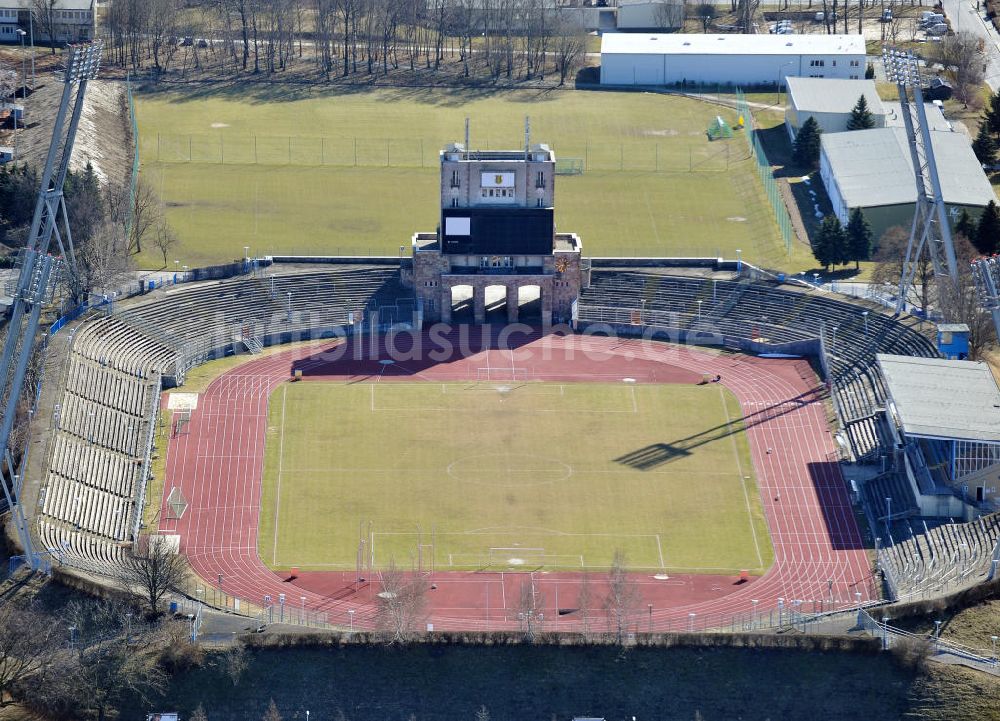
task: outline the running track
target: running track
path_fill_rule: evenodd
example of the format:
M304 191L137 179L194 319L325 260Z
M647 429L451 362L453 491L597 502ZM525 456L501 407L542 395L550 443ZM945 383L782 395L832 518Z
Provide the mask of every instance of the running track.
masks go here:
M578 335L521 337L499 348L496 333L469 341L466 348L438 358L415 358L379 363L387 356L379 340L365 338L356 345L299 348L246 363L214 380L200 397L187 433L170 439L162 518L167 519L166 496L177 485L190 506L180 520L161 520L159 532L180 534L182 550L199 576L215 587L221 573L223 591L261 605L264 595L286 594L288 613L322 612L330 623L347 625L351 614L356 628L371 626L377 584L356 582L355 573L305 573L293 580L270 571L258 557L257 536L268 395L298 368L306 378L360 382L475 380L479 368L527 368L532 379L562 381L634 379L638 382L696 382L704 374L719 375L741 404L761 498L774 549L776 563L762 576L741 585L735 577L687 575L660 581L649 575L635 574L642 597L638 628L660 630L729 626L734 615L750 616L755 599L761 616L784 598L787 608L800 599L805 612L834 601L839 607L874 598L869 563L837 463L831 459L835 450L816 378L806 361L719 354L661 343ZM532 582L542 601L547 629L580 629L580 612L574 612L581 574L436 572L429 596L429 619L438 630L517 628L517 600L521 583ZM600 608L602 576L594 575L592 608ZM444 340L459 346L458 332ZM593 611L587 622L593 624L602 611ZM426 334L418 342L430 344Z

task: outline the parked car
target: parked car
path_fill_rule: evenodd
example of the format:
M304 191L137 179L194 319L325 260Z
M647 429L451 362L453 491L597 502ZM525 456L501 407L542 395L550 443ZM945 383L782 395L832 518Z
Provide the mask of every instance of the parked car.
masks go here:
M893 14L891 9L885 9L882 13L880 20L880 22L885 23L891 22L893 19Z
M193 42L193 37L187 36L185 37L184 37L181 43L182 46L187 47L192 46L194 41Z
M923 93L925 100L938 101L948 100L952 95L953 89L946 79L939 77L935 77L930 80L925 88L923 88Z
M948 33L949 29L948 25L944 23L939 23L929 27L925 29L926 34L930 36L943 36Z

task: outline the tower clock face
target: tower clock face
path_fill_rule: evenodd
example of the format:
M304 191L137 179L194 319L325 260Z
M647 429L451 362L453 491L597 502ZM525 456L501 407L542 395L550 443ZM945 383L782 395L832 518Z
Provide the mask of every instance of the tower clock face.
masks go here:
M568 267L569 263L568 259L564 258L558 258L555 264L556 270L560 273L564 272Z

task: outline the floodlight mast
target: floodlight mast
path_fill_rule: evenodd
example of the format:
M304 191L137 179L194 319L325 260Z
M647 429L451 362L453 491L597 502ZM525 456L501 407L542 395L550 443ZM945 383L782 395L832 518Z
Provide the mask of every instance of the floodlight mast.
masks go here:
M943 315L950 320L954 309L954 298L959 286L958 266L949 222L941 188L923 101L918 60L911 52L885 47L883 51L884 66L889 79L897 84L903 120L915 176L917 194L913 220L901 277L896 310L897 314L904 310L909 289L913 284L919 262L924 251L928 253L938 285L938 305Z
M0 462L0 485L10 508L27 561L34 570L40 566L40 556L34 552L20 500L20 489L15 481L16 474L9 442L29 362L33 352L42 308L53 301L63 266L67 269L67 281L74 299L82 291L63 192L88 82L97 75L104 41L102 40L67 47L63 91L52 133L27 243L21 254L21 266L13 294L13 303L7 335L0 358L0 402L4 403L0 429L0 456L7 466ZM49 254L53 234L58 244L62 259ZM68 129L64 126L75 86L76 96ZM57 167L55 161L61 147L62 153Z

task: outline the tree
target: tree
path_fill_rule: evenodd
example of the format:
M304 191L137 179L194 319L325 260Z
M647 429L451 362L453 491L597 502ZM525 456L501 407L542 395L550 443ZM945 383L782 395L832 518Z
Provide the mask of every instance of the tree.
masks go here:
M983 255L991 255L1000 251L1000 211L995 201L991 200L984 209L979 221L974 238L970 239L976 250Z
M998 149L997 142L990 130L987 122L981 123L976 137L972 144L972 148L976 157L983 166L992 166L995 162Z
M990 96L986 110L984 111L983 124L987 125L990 131L996 136L1000 137L1000 90Z
M864 77L866 79L875 79L875 71L873 63L868 63L866 69Z
M818 165L820 153L820 136L822 131L814 117L810 116L801 126L794 141L793 156L796 162L803 166L813 168Z
M243 675L249 666L249 661L245 647L241 644L237 644L226 651L222 656L222 668L225 674L232 682L234 687L238 685Z
M208 721L207 713L200 702L189 718L189 721Z
M858 99L850 114L847 125L849 131L875 128L875 120L868 106L866 97L863 93Z
M873 243L873 235L869 224L860 208L855 208L851 212L846 230L849 259L855 261L857 270L860 262L869 260L871 255Z
M79 712L92 712L98 721L104 721L108 713L114 711L126 692L148 704L152 695L165 689L166 675L160 663L160 654L164 641L159 627L144 622L129 604L118 601L70 602L64 613L62 627L69 629L72 636L72 660L65 668L66 688Z
M951 70L954 81L954 96L963 103L978 102L978 97L984 78L984 69L985 63L978 36L963 31L950 36L943 37L941 42L936 44L935 59Z
M839 265L847 262L850 256L848 246L848 237L838 218L834 215L827 215L823 220L812 242L812 251L815 258L825 270L832 265Z
M604 605L608 615L608 619L619 643L624 641L630 618L638 609L641 599L638 585L629 575L627 571L627 559L623 551L617 549L614 554L608 577L608 590Z
M969 359L974 360L980 359L984 350L997 341L991 315L983 306L973 276L971 262L977 254L972 245L961 236L955 236L955 250L958 261L959 277L957 285L946 279L938 283L938 291L942 298L942 306L948 309L949 319L967 325L969 329Z
M169 252L178 243L178 238L169 225L162 217L155 227L153 239L153 243L161 253L165 267L167 265Z
M475 717L475 721L490 721L491 716L489 711L485 705L481 705L481 706L476 712Z
M48 37L51 54L55 56L57 43L56 38L57 31L56 13L60 11L58 4L58 0L32 0L31 9L34 26L39 29L35 32Z
M525 640L533 642L542 618L539 609L542 605L534 584L533 580L529 578L522 581L519 591L517 607L517 615L520 628Z
M62 630L53 618L36 612L12 602L6 602L0 609L0 708L13 704L23 691L27 692L33 686L41 683L55 660L62 638Z
M282 721L282 717L272 697L263 717L263 721Z
M966 209L962 208L954 228L955 233L963 236L970 241L976 237L978 226L976 221L974 221Z
M894 226L886 230L879 240L872 277L873 284L881 287L884 294L893 296L898 293L903 271L904 261L909 241L909 230L899 226ZM933 268L927 253L923 253L917 262L915 274L910 284L904 291L906 303L921 311L928 311L930 304L931 292L934 276Z
M555 66L560 78L559 85L564 85L566 79L582 62L585 53L587 36L580 23L567 19L562 19L556 26L553 52Z
M185 579L188 571L186 561L170 547L165 538L161 536L141 536L132 549L124 558L120 566L120 581L124 588L140 597L151 615L159 615L162 599L166 594L179 588Z
M424 577L418 574L407 574L396 566L394 559L390 559L388 567L379 573L382 590L376 598L376 626L385 636L388 643L404 643L409 641L426 617L426 596L428 585Z

